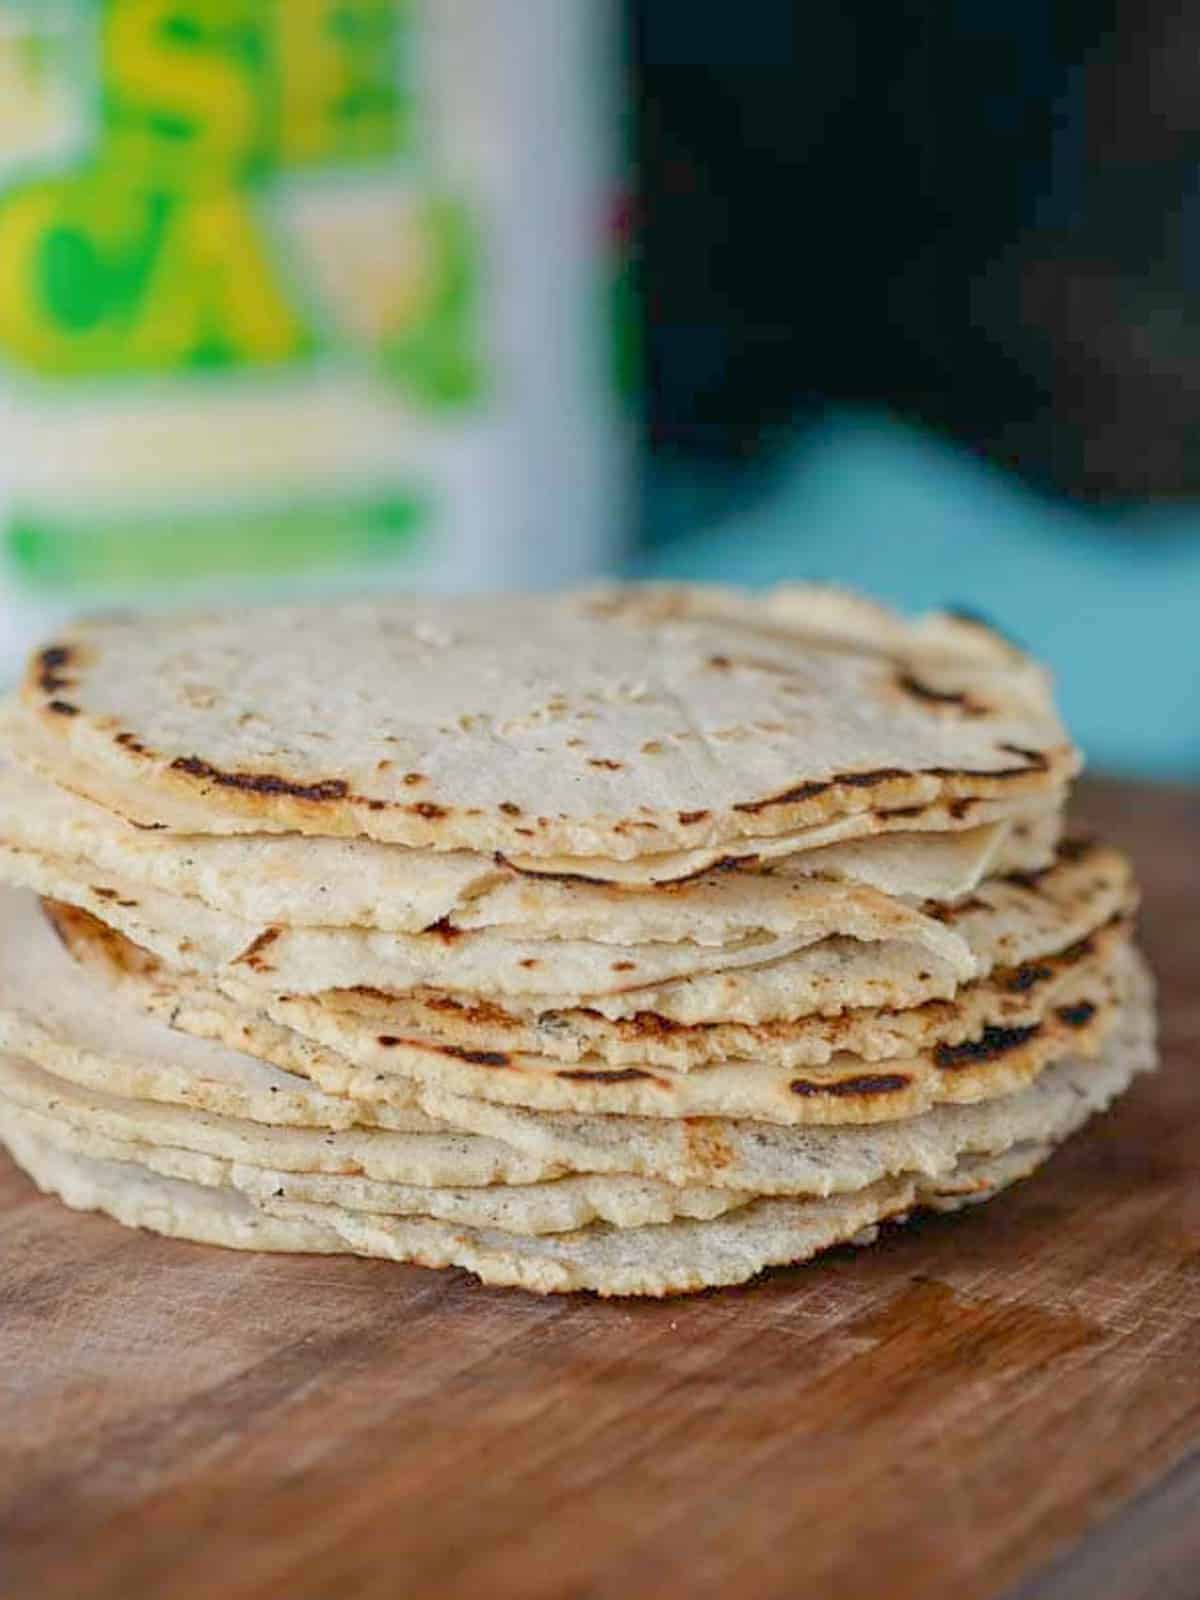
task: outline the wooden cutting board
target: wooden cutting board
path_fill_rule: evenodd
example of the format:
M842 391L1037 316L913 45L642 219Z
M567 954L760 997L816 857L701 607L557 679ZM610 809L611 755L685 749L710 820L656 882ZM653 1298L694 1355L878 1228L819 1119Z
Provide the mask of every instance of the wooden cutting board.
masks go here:
M64 1210L4 1164L0 1179L0 1594L32 1600L304 1600L412 1596L537 1600L670 1597L995 1597L1010 1591L1064 1600L1200 1593L1200 906L1200 792L1107 785L1085 789L1080 811L1135 851L1147 887L1146 941L1163 984L1166 1069L1027 1184L983 1209L893 1232L874 1251L843 1251L750 1288L655 1305L537 1298L479 1287L464 1276L350 1260L253 1257L167 1242Z

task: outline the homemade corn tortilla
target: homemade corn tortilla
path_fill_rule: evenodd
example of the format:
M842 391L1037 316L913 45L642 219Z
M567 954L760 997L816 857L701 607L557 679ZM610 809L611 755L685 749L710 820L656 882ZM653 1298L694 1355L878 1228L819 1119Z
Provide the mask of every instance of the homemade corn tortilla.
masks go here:
M1095 1054L1112 1025L1119 1005L1114 978L1108 972L1098 970L1068 985L1062 1002L1025 1025L987 1028L979 1038L870 1066L858 1057L839 1053L823 1067L781 1068L768 1058L711 1066L681 1075L662 1068L560 1068L539 1057L438 1048L418 1038L378 1034L359 1019L345 1019L314 1003L268 1003L266 1015L326 1049L318 1080L324 1087L371 1103L390 1094L399 1079L402 1104L412 1083L511 1106L622 1117L747 1119L787 1125L885 1121L915 1115L942 1101L981 1098L1010 1092L1068 1053ZM175 1012L174 1027L187 1027L193 1015L186 1000Z
M67 952L68 937L57 936L32 895L0 889L0 1048L83 1086L107 1090L125 1097L166 1101L265 1123L335 1129L367 1124L408 1132L445 1131L420 1110L414 1093L400 1091L374 1106L358 1105L313 1086L321 1080L332 1081L342 1065L318 1045L263 1018L239 1035L231 1027L223 1044L210 1043L197 1032L175 1032L115 990L97 959L80 963ZM127 971L153 972L158 965L127 944L122 952ZM78 950L81 935L68 940Z
M1068 788L1065 778L1034 796L969 797L937 800L913 806L891 806L848 812L824 823L716 845L656 852L625 860L600 856L524 855L520 851L491 852L492 865L526 876L582 883L612 884L634 890L670 887L716 869L750 869L843 843L859 843L894 835L954 833L1005 822L1016 834L1038 818L1063 813ZM111 790L104 806L94 803L88 773L50 741L48 759L46 735L17 704L0 702L0 734L6 754L38 780L100 810L107 810L129 828L170 838L248 837L260 842L267 837L315 838L323 835L245 828L234 834L206 835L204 810L194 806L170 824L135 820L137 785L119 806ZM448 847L435 853L489 859L486 852L461 852ZM423 847L399 845L399 849L417 852Z
M833 1015L816 1014L787 1021L682 1025L650 1012L609 1020L593 1009L550 1011L529 1018L516 1015L491 1002L422 991L406 997L367 991L341 991L319 998L327 1008L363 1020L377 1032L421 1038L433 1044L465 1051L530 1054L571 1069L618 1070L628 1067L666 1068L679 1073L729 1061L768 1060L785 1069L826 1064L838 1050L875 1062L977 1037L989 1026L1024 1027L1050 1005L1061 1003L1077 972L1106 967L1116 946L1130 935L1131 918L1121 913L1063 950L1039 955L1014 966L1002 966L958 989L952 999L928 1001L902 1009L851 1008ZM79 960L94 959L87 946L122 939L75 908L60 908L53 914L78 920L82 929L72 945ZM123 940L124 954L114 949L107 958L111 976L119 975L133 947ZM159 1008L172 1002L169 987L159 998Z
M402 992L429 984L466 993L522 996L540 992L550 978L576 1001L700 973L762 965L834 935L869 941L903 941L923 948L961 979L973 975L974 962L962 937L940 919L860 885L797 881L783 887L778 910L781 933L765 927L724 944L682 939L613 945L603 940L526 937L519 927L461 931L440 925L415 935L356 929L264 926L223 915L201 901L137 887L112 877L102 878L87 864L0 844L0 879L85 909L165 961L213 974L228 972L259 988L303 993L362 985ZM748 917L753 896L743 892Z
M170 1041L149 1017L179 1031L263 1058L293 1077L307 1077L338 1104L345 1097L364 1106L362 1121L412 1120L421 1085L512 1105L613 1115L739 1118L789 1124L894 1120L916 1114L941 1101L963 1101L1009 1093L1064 1055L1093 1055L1113 1026L1125 944L1106 941L1103 951L1051 959L1020 978L1003 1021L886 1063L886 1071L842 1051L820 1066L783 1066L770 1055L680 1074L661 1068L566 1067L540 1056L435 1046L428 1041L378 1033L365 1018L285 996L257 1009L151 962L149 967L90 922L62 930L68 947L83 957L82 969L63 972L63 953L27 985L22 1006L0 1010L0 1044L78 1082L187 1103L203 1092L211 1109L223 1110L229 1081L238 1077L227 1061L214 1088L206 1075L184 1089L152 1087L150 1066L136 1071L137 1090L123 1089L138 1063L170 1057ZM94 1064L87 1068L65 1058L80 1036L97 1029L59 1024L53 1041L36 1020L44 987L50 1012L68 995L76 1016L104 1015L101 1048L79 1052ZM271 1092L241 1114L270 1121ZM122 996L116 1007L97 1002L114 984ZM303 1106L289 1120L323 1121Z
M363 839L328 839L287 835L214 837L138 827L102 807L10 764L0 768L0 842L44 856L86 862L101 882L109 872L136 893L141 888L194 897L232 916L294 924L375 927L416 932L446 917L509 874L491 858L464 852L412 851Z
M994 903L965 909L981 949L1017 940L1024 959L979 994L969 986L965 1003L945 1002L935 1008L933 1040L880 1068L853 1054L845 1037L836 1054L833 1019L813 1019L826 1059L798 1067L780 1058L769 1042L748 1060L698 1067L687 1073L642 1064L612 1068L596 1057L569 1066L537 1054L440 1043L416 1033L391 1032L386 1011L348 1010L335 1003L225 982L219 987L155 961L91 919L55 911L61 935L74 953L173 1027L260 1053L287 1070L311 1076L322 1090L411 1109L413 1082L422 1082L495 1101L544 1109L671 1116L727 1116L791 1122L891 1119L914 1114L941 1099L1003 1093L1032 1076L1057 1055L1090 1048L1102 1038L1113 1008L1110 972L1120 952L1124 921L1108 918L1107 890L1091 909L1105 921L1078 923L1080 891L1088 904L1099 868L1104 884L1119 883L1118 859L1096 861L1097 850L1072 850L1070 859L1038 882L986 886ZM919 1021L892 1034L897 1043L921 1028ZM1048 914L1047 904L1066 914L1065 925Z
M341 1130L314 1138L309 1130L281 1130L85 1087L26 1061L0 1057L0 1099L85 1134L132 1144L152 1144L280 1173L316 1173L328 1178L371 1179L419 1186L474 1187L485 1182L536 1182L570 1173L634 1176L679 1187L717 1187L761 1194L826 1194L861 1186L897 1171L945 1172L967 1150L995 1153L1021 1141L1063 1138L1155 1062L1143 970L1138 969L1127 1005L1095 1059L1063 1058L1022 1088L997 1098L937 1106L929 1112L885 1123L789 1128L739 1120L607 1117L519 1112L427 1088L427 1102L447 1119L478 1131L474 1139L443 1136L394 1136L374 1130ZM480 1178L497 1144L516 1142L542 1172L524 1179Z
M1111 849L1073 844L1064 846L1055 865L1038 873L988 881L957 907L910 908L866 889L843 886L844 898L827 919L876 932L877 940L815 936L825 916L815 905L807 935L742 941L731 950L654 943L622 951L581 941L508 940L497 929L442 938L327 930L266 930L246 946L230 935L229 921L198 902L141 890L133 900L113 885L88 883L84 874L30 853L0 846L0 872L52 898L68 899L176 968L206 973L231 993L300 994L346 989L390 993L426 989L423 973L452 974L459 993L504 997L505 1008L530 1015L584 1006L610 1018L650 1012L679 1023L768 1021L864 1006L898 1008L953 997L961 980L1070 944L1131 907L1134 893L1128 863ZM556 974L568 966L584 988L543 994L535 988L545 960ZM700 975L660 984L646 981L648 971L674 965L701 969ZM175 918L174 931L163 932L162 918ZM889 925L901 935L887 939Z
M684 1217L703 1219L724 1215L754 1201L756 1196L709 1188L677 1188L652 1180L604 1176L569 1176L531 1185L496 1185L473 1189L432 1189L340 1175L282 1172L166 1146L125 1142L8 1103L8 1121L57 1150L94 1159L135 1164L154 1174L219 1189L233 1189L261 1206L283 1200L393 1216L427 1216L474 1226L494 1226L513 1233L563 1233L604 1221L618 1227L641 1227ZM1047 1142L1027 1140L991 1155L958 1155L948 1167L949 1156L932 1139L921 1155L929 1169L913 1176L936 1180L938 1198L986 1198L999 1174L1013 1179L1029 1174L1054 1147ZM1080 1125L1096 1100L1096 1082L1074 1098ZM989 1187L982 1189L978 1173L985 1162Z
M5 1125L13 1124L58 1150L99 1160L133 1163L159 1176L237 1192L262 1205L284 1200L394 1216L422 1216L475 1227L493 1227L517 1234L563 1233L601 1222L616 1227L642 1227L684 1217L704 1220L733 1210L754 1198L728 1189L671 1186L652 1179L615 1176L568 1176L530 1184L495 1184L464 1188L436 1188L326 1172L310 1173L273 1169L171 1146L117 1139L79 1122L66 1122L8 1101L0 1103Z
M715 1118L654 1119L525 1111L478 1101L424 1082L415 1090L424 1109L444 1122L483 1135L476 1150L446 1134L408 1134L367 1127L336 1130L265 1126L241 1118L204 1113L184 1104L141 1101L94 1086L102 1071L79 1072L78 1061L85 1054L103 1069L103 1052L82 1050L69 1038L59 1057L43 1056L46 1067L15 1061L0 1064L0 1092L10 1101L117 1139L164 1144L283 1170L346 1173L397 1182L471 1186L479 1182L522 1181L493 1176L499 1155L494 1141L518 1145L541 1165L536 1179L566 1171L634 1173L684 1186L697 1183L765 1192L796 1192L794 1185L814 1181L801 1159L826 1137L824 1168L830 1167L829 1149L872 1149L872 1140L905 1139L929 1124L929 1117L907 1117L878 1128L854 1127L851 1121L862 1109L847 1097L847 1124L828 1129L774 1127L766 1123ZM1144 968L1125 950L1117 966L1125 1004L1114 1031L1110 1021L1104 1033L1111 1042L1100 1054L1101 1067L1115 1058L1118 1071L1139 1058L1136 1037L1130 1044L1130 1029L1146 1028L1149 1009ZM250 1076L245 1058L232 1053L219 1078L236 1085L239 1075ZM1023 1091L990 1102L1001 1110L1021 1105ZM164 1028L159 1030L164 1059L169 1061L174 1037ZM123 1056L114 1056L109 1083L120 1085ZM1066 1020L1068 1038L1079 1022L1073 1015ZM1076 1069L1101 1071L1074 1060ZM971 1108L948 1106L947 1114Z
M819 852L830 851L827 862L836 861L834 846L870 845L899 833L903 838L951 836L985 826L1007 825L1014 836L1043 819L1062 815L1066 802L1065 783L1032 800L974 798L934 801L921 805L852 812L822 824L706 847L660 852L624 861L595 856L526 856L519 852L497 853L497 858L511 869L529 877L558 878L575 883L607 883L630 889L673 886L715 869L754 869L781 860L803 864L814 862ZM893 892L925 893L918 885L907 891L889 880L894 869L889 865L887 872L862 872L862 879ZM861 859L869 866L870 856ZM936 888L930 894L941 897Z
M834 1016L854 1007L905 1008L933 999L953 999L962 979L941 957L905 939L871 944L835 937L815 943L787 958L738 971L724 971L587 999L586 1008L612 1020L650 1014L682 1025L783 1021L819 1014ZM1137 893L1129 861L1105 845L1066 840L1053 866L1038 873L988 880L957 907L924 908L964 939L975 964L975 976L984 976L999 966L1017 966L1041 954L1066 948L1114 918L1128 915L1137 904ZM575 1007L570 996L505 996L503 1009L528 1017Z
M792 591L783 605L694 589L548 597L408 598L311 610L290 607L186 617L97 619L68 629L34 656L6 731L9 747L76 791L141 823L209 833L293 831L528 857L625 859L784 834L846 815L984 798L1020 803L1058 790L1079 768L1039 667L1006 645L979 646L979 629L946 619L908 626L877 607L828 629L828 592ZM320 629L319 669L308 641Z
M407 1132L357 1125L332 1131L319 1127L268 1125L176 1104L130 1099L102 1089L84 1087L17 1057L0 1056L0 1091L7 1118L9 1107L29 1110L82 1129L132 1143L155 1143L284 1171L334 1174L441 1188L472 1188L498 1183L528 1184L563 1176L569 1169L485 1137L459 1131L445 1133Z
M357 994L358 1007L348 1009L344 993L316 1001L225 984L221 993L194 975L176 972L81 912L51 907L63 941L106 985L124 987L137 1003L178 1028L252 1051L338 1095L348 1093L407 1112L413 1104L409 1078L429 1080L496 1099L562 1108L754 1115L805 1121L873 1117L912 1114L936 1097L1003 1091L1044 1065L1046 1049L1067 1026L1083 1029L1078 1046L1106 1024L1108 974L1126 935L1126 914L1110 915L1112 891L1123 888L1118 858L1089 847L1037 882L995 886L994 905L964 909L978 953L995 977L967 987L958 998L886 1014L854 1010L838 1018L814 1016L790 1026L791 1051L778 1048L779 1026L745 1032L762 1042L749 1057L726 1066L697 1065L688 1076L650 1063L611 1068L599 1057L584 1056L573 1065L536 1053L444 1042L397 1028L387 1001ZM892 1058L854 1054L859 1038L890 1049ZM10 920L20 956L20 896L13 896ZM869 1063L898 1057L903 1067L880 1072ZM28 995L37 995L37 983L23 982ZM53 981L71 992L63 974Z
M0 769L0 842L46 856L78 860L127 884L199 899L221 912L263 925L362 927L415 933L444 920L465 928L528 923L530 929L615 941L680 937L678 923L700 911L721 938L770 925L771 909L780 902L780 883L802 876L855 882L894 896L951 901L969 893L987 873L1039 869L1051 860L1061 824L1058 808L975 826L956 823L939 832L901 831L815 848L778 860L775 874L751 878L751 891L763 895L768 923L748 921L751 903L724 884L745 879L746 871L723 872L716 885L659 886L658 892L528 875L503 864L502 859L464 852L411 849L364 839L326 839L296 835L209 836L140 828L99 806L11 765ZM640 916L636 932L613 931L612 917Z
M1043 669L986 627L942 616L914 622L836 591L800 587L760 596L685 587L507 599L396 598L322 609L320 667L304 646L312 608L83 622L39 650L0 722L15 767L0 769L0 876L8 919L0 935L0 1136L44 1187L133 1223L212 1242L457 1265L532 1289L662 1294L736 1281L842 1241L865 1243L885 1220L973 1203L1020 1179L1155 1061L1152 981L1128 938L1138 895L1127 862L1104 846L1061 839L1064 797L1080 762L1056 716Z
M424 1218L398 1220L280 1202L269 1212L242 1195L158 1176L135 1164L100 1161L63 1151L29 1133L14 1120L0 1128L0 1138L14 1159L44 1192L53 1193L73 1209L102 1211L123 1224L182 1239L240 1249L303 1253L370 1255L432 1267L461 1266L476 1273L485 1283L521 1287L538 1292L589 1290L605 1295L662 1295L745 1281L768 1265L807 1259L825 1248L851 1240L884 1219L907 1212L916 1199L916 1184L905 1180L830 1201L763 1201L734 1213L742 1225L712 1233L715 1223L670 1224L654 1229L611 1230L596 1228L538 1238L459 1226Z
M1057 1084L1062 1076L1055 1065L1027 1087L1007 1095L970 1104L940 1104L922 1116L865 1125L791 1127L709 1118L687 1119L608 1117L531 1110L425 1088L421 1100L430 1113L581 1171L651 1172L673 1183L727 1184L760 1193L821 1192L821 1169L828 1189L871 1181L862 1175L880 1161L884 1172L920 1163L920 1152L931 1129L1010 1126L1005 1119L1037 1107L1018 1137L1035 1138L1051 1125L1039 1095L1042 1084ZM1127 959L1126 998L1116 1024L1095 1061L1070 1060L1069 1106L1095 1072L1102 1105L1134 1075L1155 1065L1152 986L1142 959L1131 952ZM828 1141L834 1142L842 1165L833 1164ZM815 1149L819 1154L811 1167L804 1157ZM1111 1080L1119 1085L1109 1093L1103 1086Z
M392 1216L429 1216L518 1233L567 1232L597 1220L618 1227L640 1227L677 1217L712 1218L752 1203L753 1194L694 1186L676 1188L655 1179L641 1181L627 1176L557 1178L536 1184L453 1190L424 1188L337 1174L284 1171L140 1140L119 1139L84 1122L69 1120L4 1098L4 1121L59 1149L95 1159L134 1163L165 1177L237 1191L270 1208L278 1201L299 1202ZM1028 1152L1045 1151L1064 1140L1126 1089L1134 1077L1154 1066L1153 1039L1143 1020L1126 1022L1121 1041L1097 1067L1065 1062L1033 1088L991 1107L949 1108L881 1136L875 1133L856 1139L846 1130L816 1132L794 1157L804 1169L812 1199L870 1189L889 1177L909 1176L953 1195L958 1179L980 1161L1009 1164L1018 1176L1029 1170ZM957 1191L971 1193L973 1181Z
M574 1232L529 1236L420 1218L400 1218L278 1199L257 1205L241 1194L158 1176L133 1163L100 1162L47 1144L13 1121L0 1134L13 1157L45 1192L54 1193L74 1209L103 1211L128 1226L143 1227L168 1236L236 1248L286 1252L364 1255L433 1267L460 1266L475 1273L483 1282L543 1292L591 1291L603 1295L662 1296L745 1282L768 1267L800 1263L839 1243L872 1243L881 1222L904 1219L918 1207L945 1210L986 1198L1035 1169L1051 1150L1043 1144L994 1159L967 1158L960 1169L941 1179L893 1179L847 1195L809 1200L761 1199L709 1221L678 1220L656 1226L622 1229L597 1224Z

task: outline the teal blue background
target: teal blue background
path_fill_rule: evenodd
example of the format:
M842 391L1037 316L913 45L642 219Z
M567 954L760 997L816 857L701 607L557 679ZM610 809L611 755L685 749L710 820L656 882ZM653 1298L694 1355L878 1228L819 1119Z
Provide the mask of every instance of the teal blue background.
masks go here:
M686 466L657 473L649 495L653 541L636 562L636 576L762 584L795 579L829 580L866 590L905 609L957 606L975 609L1051 663L1066 718L1094 768L1169 777L1200 777L1200 508L1095 509L1049 498L952 444L876 413L839 413L805 433L756 489L735 469Z

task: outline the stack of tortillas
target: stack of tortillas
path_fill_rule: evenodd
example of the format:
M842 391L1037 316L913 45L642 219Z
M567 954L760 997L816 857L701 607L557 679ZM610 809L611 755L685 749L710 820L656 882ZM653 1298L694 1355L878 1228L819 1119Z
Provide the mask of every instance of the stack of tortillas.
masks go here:
M40 651L4 719L0 803L0 874L7 883L0 970L0 1138L35 1181L73 1205L183 1238L263 1250L345 1252L470 1269L488 1282L652 1296L742 1281L915 1212L981 1199L1025 1175L1155 1061L1150 980L1129 939L1136 892L1126 860L1102 843L1063 838L1065 790L1079 766L1038 666L980 623L938 615L913 624L846 594L803 587L756 598L704 589L622 590L548 599L426 600L79 625Z

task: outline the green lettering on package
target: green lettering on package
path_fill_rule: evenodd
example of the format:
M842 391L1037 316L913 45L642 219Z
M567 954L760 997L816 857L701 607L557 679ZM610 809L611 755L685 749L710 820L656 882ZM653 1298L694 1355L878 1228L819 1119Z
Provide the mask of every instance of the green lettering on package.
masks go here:
M94 17L93 86L78 85L78 98L92 105L85 150L53 169L14 174L0 190L0 359L33 376L55 379L282 366L320 354L357 352L386 382L417 404L438 411L471 403L482 389L477 333L477 240L461 203L434 196L410 207L406 239L395 239L395 260L378 264L371 282L378 314L356 320L323 292L305 257L318 244L289 215L288 200L298 182L329 183L413 156L413 96L402 71L411 23L406 0L98 0L84 11Z

